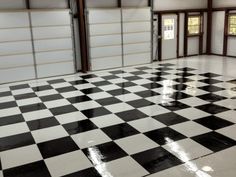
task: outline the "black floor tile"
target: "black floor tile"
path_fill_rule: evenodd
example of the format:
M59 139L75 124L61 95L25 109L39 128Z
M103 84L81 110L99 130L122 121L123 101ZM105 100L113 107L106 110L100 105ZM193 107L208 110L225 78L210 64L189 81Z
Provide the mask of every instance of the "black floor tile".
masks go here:
M75 91L78 90L72 86L68 87L66 87L55 89L60 93L62 93Z
M97 129L97 126L89 120L87 118L86 120L78 121L79 122L74 122L66 124L63 125L64 129L71 135L80 133L92 130Z
M172 68L166 67L158 67L160 68L155 68L158 70L162 72L167 71L174 70Z
M220 75L213 73L202 73L204 74L200 74L200 76L209 77L209 78L221 76L222 75Z
M22 133L24 134L13 135L15 136L10 136L2 138L0 138L0 151L4 151L12 149L21 147L30 145L35 144L35 142L31 134L32 133Z
M43 96L39 98L43 101L44 102L45 102L57 100L64 98L64 97L59 94L55 94L53 95Z
M128 104L135 108L139 108L148 106L153 105L155 104L151 102L144 99L138 99L140 100L136 100L128 102L126 103Z
M53 117L49 117L49 118L40 119L27 122L27 124L30 130L32 131L45 128L51 127L55 126L60 125L58 121Z
M25 93L27 94L16 95L13 97L17 100L21 100L25 99L34 98L38 96L34 93Z
M55 80L46 81L50 84L57 84L61 83L66 82L64 79L57 79Z
M234 123L228 121L214 116L210 116L208 117L207 117L195 120L195 122L196 122L210 129L215 130L223 128L229 126L233 125Z
M177 101L172 101L172 102L160 104L161 106L167 109L172 111L176 111L188 108L189 108L191 107L187 105Z
M188 72L182 72L184 73L180 72L182 73L178 73L175 75L180 76L184 78L187 77L188 77L196 75Z
M140 71L144 70L153 69L149 67L144 67L146 66L142 67L138 67L134 69L142 70Z
M99 88L95 87L94 88L90 88L81 90L79 90L85 94L92 94L95 93L102 92L104 91Z
M153 118L166 125L169 126L181 123L188 121L189 121L189 120L179 115L172 112L170 113L163 114L156 116L153 117Z
M235 80L231 80L227 82L229 83L236 84L236 79Z
M170 95L170 99L171 98L175 100L179 100L188 98L193 97L189 95L181 92L174 92L174 93Z
M149 78L146 78L149 80L153 82L157 82L167 80L165 78L159 77L153 77Z
M199 82L201 82L211 85L216 84L221 82L223 82L215 79L202 79L204 80L199 80Z
M79 76L84 79L90 79L98 77L97 75L93 74L88 74L90 75L87 75Z
M131 76L127 77L124 77L125 80L132 81L143 79L144 78L142 78L138 76Z
M42 103L36 103L38 104L34 104L25 106L21 106L19 107L22 113L33 112L33 111L37 111L45 109L47 109L47 107Z
M183 135L172 129L168 127L166 127L161 129L150 131L151 132L146 132L145 135L160 145L164 145L174 141L178 141L179 140L187 138Z
M117 96L126 94L130 93L130 92L122 88L120 89L113 90L106 92L114 96Z
M92 100L92 99L85 95L81 96L79 96L66 99L69 101L69 102L73 104L78 103L84 102Z
M207 86L201 87L198 88L209 92L215 92L225 90L224 88L219 87L211 85Z
M0 92L0 97L3 97L12 96L12 95L11 91L7 91L5 92Z
M65 137L63 138L62 138L54 140L41 143L38 144L38 147L44 159L56 156L67 153L72 152L78 150L79 150L79 148L72 139L71 137Z
M193 71L197 69L186 67L182 68L176 70L180 71Z
M98 82L95 82L92 84L98 87L103 86L109 85L113 84L107 81L102 81Z
M135 110L131 110L118 113L115 114L122 119L127 122L129 121L136 120L148 117L147 115L136 109Z
M196 107L196 108L211 114L216 114L227 111L230 109L224 107L212 104L207 104L205 105L204 105Z
M179 165L182 163L179 159L170 153L166 150L161 147L157 147L159 148L156 148L149 150L133 155L132 156L135 160L149 172L152 173L156 173L160 171L165 170L172 167Z
M78 111L75 107L71 105L66 105L68 106L64 106L50 109L50 110L54 116L59 115L60 115L73 112L77 112Z
M9 124L14 124L18 123L23 122L25 121L22 115L21 114L19 115L9 116L5 117L1 117L0 120L0 126L11 125Z
M67 175L63 176L64 177L102 177L95 168L90 168L80 171Z
M149 90L147 90L148 91L135 92L135 94L141 97L146 98L154 96L161 95L159 93Z
M100 108L96 108L87 110L80 111L88 118L92 118L106 115L111 114L111 112L104 108L102 107L98 107Z
M162 71L158 72L154 72L150 74L155 75L158 77L165 76L166 75L170 75L170 73L164 72L164 71L168 69L165 68L162 68L163 71Z
M116 143L113 142L110 142L100 145L88 148L89 149L83 149L84 154L87 156L94 165L97 165L114 160L127 156L126 152L121 149Z
M29 85L27 84L21 84L23 85L10 86L9 88L12 90L16 90L29 88Z
M187 78L175 78L177 79L172 80L176 82L183 83L192 82L194 80Z
M173 85L172 88L178 91L182 91L186 90L189 86L188 86L184 84L176 84L178 85Z
M147 74L147 72L141 71L135 71L133 72L129 72L132 74L137 76L138 75L142 75Z
M208 133L194 137L192 139L202 145L211 150L215 152L223 150L231 147L236 145L235 141L216 132L212 132Z
M114 74L118 74L127 73L125 71L121 70L114 70L116 71L111 71L108 73Z
M4 170L4 177L51 177L51 176L46 166L44 161L39 161L37 162L31 163L26 165L13 168L6 170Z
M122 101L114 97L111 97L107 98L96 100L96 102L103 106L105 106L115 104L123 102Z
M122 82L124 83L115 84L122 88L133 87L131 86L135 86L137 85L131 82Z
M160 84L156 83L149 83L147 84L142 85L140 86L144 87L148 89L152 89L164 87Z
M53 89L53 87L49 85L44 85L46 86L40 86L31 88L35 91L34 92L44 91L48 90Z
M77 80L75 81L68 82L72 85L80 85L90 83L88 81L84 80Z
M106 80L109 80L118 79L119 77L115 75L111 75L107 76L103 76L102 78Z
M167 63L163 63L165 64L159 64L159 66L165 66L163 67L171 66L175 66L175 64Z
M114 140L130 136L134 135L139 133L139 132L128 124L124 123L122 124L120 124L104 128L101 130L104 132L113 140Z
M12 102L8 102L0 103L0 110L3 109L12 108L13 107L17 107L17 105L15 101L10 101Z
M221 96L211 93L209 94L202 95L200 96L196 96L199 98L206 101L211 102L213 102L220 101L228 98Z

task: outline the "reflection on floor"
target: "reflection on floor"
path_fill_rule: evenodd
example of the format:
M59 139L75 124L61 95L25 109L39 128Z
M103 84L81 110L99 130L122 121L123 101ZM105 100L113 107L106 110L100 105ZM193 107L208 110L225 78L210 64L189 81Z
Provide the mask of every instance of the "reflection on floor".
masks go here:
M57 177L61 176L70 177L139 177L143 176L158 177L236 177L236 76L235 72L236 60L216 57L194 57L189 59L171 60L166 62L107 71L97 72L85 75L76 75L23 83L10 86L1 86L0 94L0 177Z

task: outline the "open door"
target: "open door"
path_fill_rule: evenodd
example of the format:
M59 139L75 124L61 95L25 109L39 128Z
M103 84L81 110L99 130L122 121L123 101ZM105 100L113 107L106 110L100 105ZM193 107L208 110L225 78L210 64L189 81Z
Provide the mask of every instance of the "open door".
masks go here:
M161 30L162 30L161 42L162 44L160 48L162 54L161 57L162 60L171 59L177 58L177 18L178 18L176 14L173 14L169 15L162 15L161 22L161 26L162 26Z

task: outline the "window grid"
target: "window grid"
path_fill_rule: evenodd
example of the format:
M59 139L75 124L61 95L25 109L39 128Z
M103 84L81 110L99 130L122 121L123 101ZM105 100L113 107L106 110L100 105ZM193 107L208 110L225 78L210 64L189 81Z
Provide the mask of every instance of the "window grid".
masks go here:
M236 14L231 15L233 14L231 14L229 17L229 29L228 33L229 35L233 35L236 36Z
M188 35L191 36L200 35L201 31L201 16L189 16L188 19Z

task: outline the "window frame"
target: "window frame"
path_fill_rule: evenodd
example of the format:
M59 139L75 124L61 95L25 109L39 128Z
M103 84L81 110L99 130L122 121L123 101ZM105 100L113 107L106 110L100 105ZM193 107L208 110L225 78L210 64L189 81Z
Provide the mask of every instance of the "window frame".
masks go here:
M188 15L187 18L188 18L187 21L188 21L187 26L187 36L190 37L197 37L202 35L203 34L202 30L203 24L202 25L203 15L199 14L190 14L192 15ZM199 22L200 20L199 27L199 33L195 34L190 34L189 31L189 18L193 18L194 17L199 17Z
M236 33L234 34L230 34L230 25L231 27L230 18L231 16L235 16L236 19L236 13L229 13L228 18L228 23L227 27L228 25L227 29L228 27L227 32L228 37L229 36L236 37ZM236 22L235 24L235 29L236 27Z

